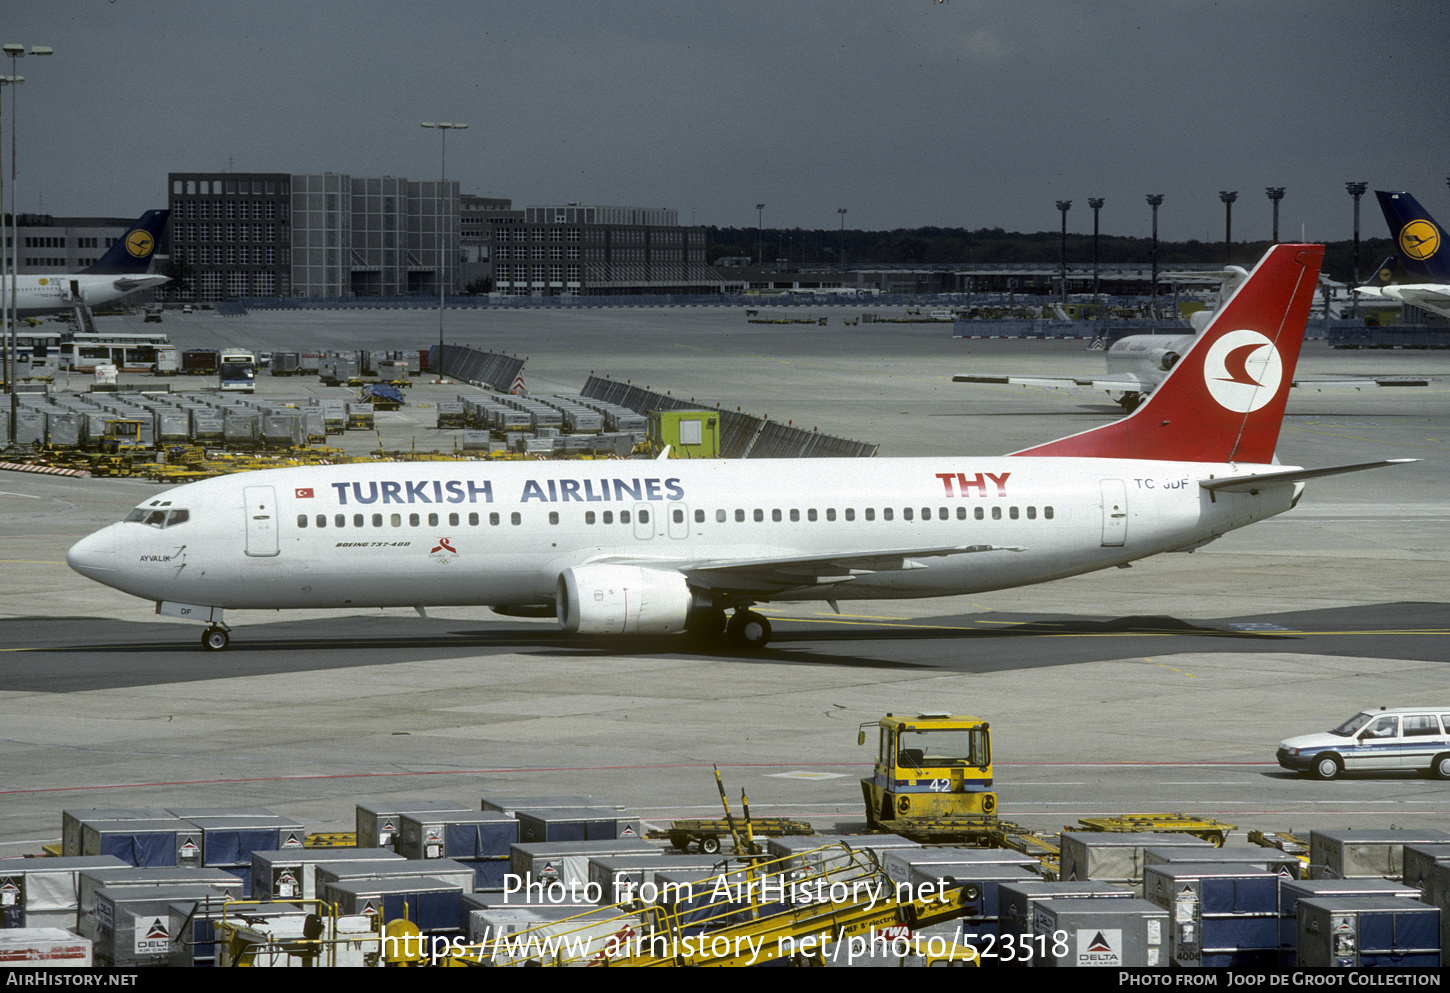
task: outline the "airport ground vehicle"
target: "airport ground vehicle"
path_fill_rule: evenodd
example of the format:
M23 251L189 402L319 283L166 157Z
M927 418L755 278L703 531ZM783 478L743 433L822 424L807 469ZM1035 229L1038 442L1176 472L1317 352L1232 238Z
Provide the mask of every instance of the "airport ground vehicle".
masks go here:
M220 390L227 391L255 392L255 382L256 360L252 352L245 349L224 349L219 356L219 368Z
M997 807L996 793L991 791L992 773L989 723L974 717L932 713L899 717L888 714L875 723L862 724L857 744L865 744L868 727L878 728L878 750L873 777L860 780L868 823L876 827L963 817L994 817Z
M1435 707L1365 709L1329 732L1289 738L1280 743L1276 757L1281 767L1324 780L1334 779L1343 772L1419 770L1441 779L1450 779L1450 706Z

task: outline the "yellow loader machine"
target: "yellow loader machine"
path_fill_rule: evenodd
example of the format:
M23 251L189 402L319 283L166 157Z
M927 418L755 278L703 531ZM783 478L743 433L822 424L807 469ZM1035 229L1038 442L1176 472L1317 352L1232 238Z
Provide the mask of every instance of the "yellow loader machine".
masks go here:
M868 822L872 827L897 831L922 822L955 819L996 820L997 796L991 789L993 782L989 723L974 717L930 713L905 718L888 714L877 722L862 723L857 744L866 743L868 728L877 728L879 745L873 777L860 780Z

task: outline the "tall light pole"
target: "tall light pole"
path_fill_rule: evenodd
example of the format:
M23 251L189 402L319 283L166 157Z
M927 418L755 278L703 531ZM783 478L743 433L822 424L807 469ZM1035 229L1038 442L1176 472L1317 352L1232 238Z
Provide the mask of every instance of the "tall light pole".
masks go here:
M1067 303L1068 295L1067 265L1066 248L1066 221L1067 213L1072 205L1072 200L1058 200L1055 207L1061 212L1060 267L1061 294L1063 303Z
M18 102L17 85L25 80L17 74L17 60L25 56L25 46L17 44L3 44L3 52L12 61L12 71L7 81L11 90L11 180L10 187L11 243L14 249L14 263L9 274L10 286L6 371L6 381L10 396L9 444L15 444L18 414L18 399L14 380L16 343L15 338L15 323L18 315L17 294L18 252L19 246L15 202ZM30 55L47 56L53 54L53 49L45 46L31 46ZM4 273L9 253L0 256L0 273ZM3 214L0 214L0 244L4 241ZM3 206L3 185L0 185L0 206ZM3 295L3 281L0 281L0 295ZM0 161L0 170L4 162Z
M1152 316L1156 317L1156 294L1158 279L1158 209L1164 200L1164 195L1160 194L1147 195L1146 199L1152 210L1151 282L1150 293L1150 308Z
M1273 203L1272 244L1279 244L1279 204L1285 194L1286 188L1281 187L1275 188L1266 188L1266 194Z
M1360 207L1360 199L1367 190L1367 182L1346 182L1346 189L1353 199L1353 285L1358 286L1360 282L1360 239L1359 235ZM1351 316L1358 318L1358 294L1351 293L1352 307Z
M437 191L439 250L438 281L439 297L439 346L437 375L441 378L444 373L444 339L445 275L447 271L447 243L444 231L444 188L446 181L446 136L449 129L466 129L469 125L462 123L442 123L422 122L421 127L440 130L440 183Z
M764 272L763 244L763 215L764 203L758 203L756 207L758 214L757 263Z
M837 212L840 217L840 252L838 260L839 268L840 272L844 274L844 253L845 249L844 232L844 225L845 217L848 211L848 208L837 208Z
M1231 213L1232 205L1238 196L1237 191L1219 191L1219 198L1225 204L1226 212L1225 257L1225 266L1231 262Z
M1093 236L1093 291L1094 303L1096 303L1099 291L1099 212L1105 203L1105 198L1089 198L1088 203L1093 212L1094 219Z

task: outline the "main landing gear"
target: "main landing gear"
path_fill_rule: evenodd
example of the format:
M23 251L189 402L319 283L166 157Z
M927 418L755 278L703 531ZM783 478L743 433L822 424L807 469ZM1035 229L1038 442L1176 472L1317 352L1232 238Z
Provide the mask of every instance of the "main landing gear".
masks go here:
M750 650L759 650L764 648L771 638L772 628L767 618L756 612L744 609L736 609L728 623L725 632L727 640L737 643Z
M214 652L225 650L229 644L229 632L225 627L213 625L206 629L201 638L202 647L207 651Z

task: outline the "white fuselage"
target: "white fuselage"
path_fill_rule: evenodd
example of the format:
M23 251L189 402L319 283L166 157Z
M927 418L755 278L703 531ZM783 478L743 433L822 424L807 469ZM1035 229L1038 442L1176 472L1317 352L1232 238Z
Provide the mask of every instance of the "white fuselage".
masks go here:
M55 313L83 305L95 306L116 301L128 293L169 282L169 277L145 274L140 275L58 274L32 275L21 274L13 277L17 315ZM9 307L11 291L11 277L0 278L0 292L5 307Z
M1271 482L1254 494L1203 491L1199 479L1247 474L1270 467L1104 459L956 457L952 458L713 461L414 462L278 469L217 478L170 489L142 505L130 521L105 528L73 546L67 560L80 573L141 598L227 608L484 605L552 603L562 570L597 563L622 563L689 575L695 570L814 558L815 578L753 591L752 601L934 597L1014 587L1085 573L1202 542L1291 508L1303 484ZM844 562L834 578L822 578L820 564L837 556ZM879 550L881 563L861 561Z

